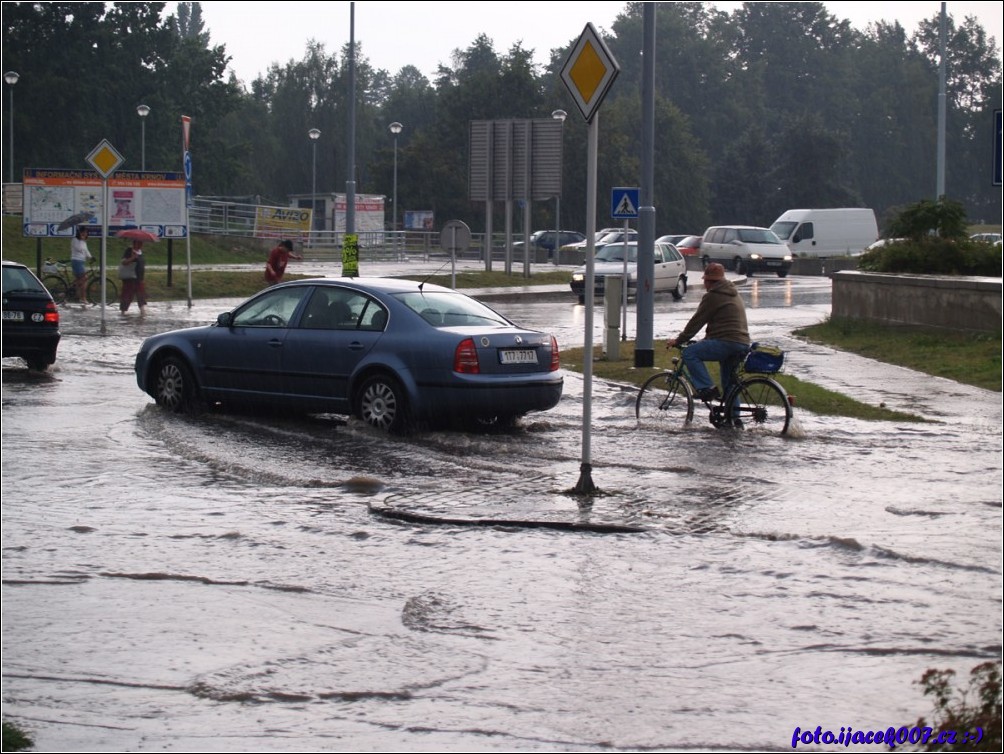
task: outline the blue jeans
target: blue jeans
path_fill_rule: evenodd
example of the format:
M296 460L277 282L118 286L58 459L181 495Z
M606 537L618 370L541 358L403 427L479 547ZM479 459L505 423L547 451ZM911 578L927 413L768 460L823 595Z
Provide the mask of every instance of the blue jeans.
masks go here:
M749 345L723 340L706 339L694 342L683 350L683 359L695 389L699 391L709 388L714 385L704 361L719 361L722 380L722 395L727 394L732 381L733 367L749 349Z

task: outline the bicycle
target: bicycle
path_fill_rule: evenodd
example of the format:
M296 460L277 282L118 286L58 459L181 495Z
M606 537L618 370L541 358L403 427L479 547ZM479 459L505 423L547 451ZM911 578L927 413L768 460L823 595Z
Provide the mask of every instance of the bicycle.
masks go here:
M783 361L783 351L754 343L745 355L737 359L732 369L732 385L727 394L716 399L702 400L709 411L709 419L712 425L719 428L742 428L759 433L783 435L787 433L793 416L793 397L789 396L782 386L768 375L779 371ZM662 422L689 424L694 418L696 392L687 373L682 357L683 350L689 344L680 344L681 357L673 357L671 369L652 376L644 384L637 395L635 409L637 418L657 419Z
M50 293L57 304L74 303L85 303L78 301L77 287L76 282L72 275L72 268L68 260L55 261L48 257L43 265L42 269L44 274L41 281ZM94 305L101 304L101 281L100 272L95 268L95 260L91 259L86 275L85 292L87 303ZM109 277L105 277L106 291L106 302L110 304L117 303L119 296L118 285Z

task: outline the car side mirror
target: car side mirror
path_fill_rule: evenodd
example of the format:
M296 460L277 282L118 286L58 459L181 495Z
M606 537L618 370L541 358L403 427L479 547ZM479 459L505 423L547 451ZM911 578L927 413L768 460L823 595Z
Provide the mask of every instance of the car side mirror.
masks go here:
M232 312L225 312L218 315L216 323L218 327L227 328L231 326L233 317Z
M799 234L795 234L791 240L795 243L799 243L802 239L800 235Z

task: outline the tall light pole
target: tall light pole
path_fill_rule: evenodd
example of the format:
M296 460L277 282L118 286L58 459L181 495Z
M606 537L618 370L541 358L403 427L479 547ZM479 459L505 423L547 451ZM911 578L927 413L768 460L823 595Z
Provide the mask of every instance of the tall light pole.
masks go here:
M394 121L389 125L389 129L394 137L394 153L393 176L392 218L392 231L397 230L397 137L401 132L404 126L399 122Z
M143 103L137 106L136 111L141 121L141 171L145 171L145 121L151 110L151 108Z
M14 71L9 71L4 74L5 81L10 87L10 182L14 184L14 86L19 79L19 74Z
M312 142L313 151L312 164L312 192L311 196L312 222L311 232L316 226L316 151L317 141L321 134L320 130L316 128L312 128L308 131L308 135ZM311 234L310 238L314 237Z
M560 232L560 190L556 197L556 211L555 224L556 233L552 252L552 256L554 264L559 264ZM567 112L561 109L557 109L552 112L551 117L563 124L567 116ZM559 166L559 169L564 166Z

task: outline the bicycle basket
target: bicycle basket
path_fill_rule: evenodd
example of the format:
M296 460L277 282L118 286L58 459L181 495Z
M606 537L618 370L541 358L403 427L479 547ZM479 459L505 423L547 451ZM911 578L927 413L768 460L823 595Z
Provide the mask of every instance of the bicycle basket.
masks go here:
M48 273L59 274L59 265L50 259L46 259L42 266L43 273Z
M744 369L748 372L771 374L779 372L784 364L784 351L777 347L754 343L744 362Z

